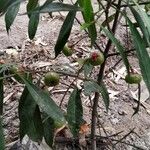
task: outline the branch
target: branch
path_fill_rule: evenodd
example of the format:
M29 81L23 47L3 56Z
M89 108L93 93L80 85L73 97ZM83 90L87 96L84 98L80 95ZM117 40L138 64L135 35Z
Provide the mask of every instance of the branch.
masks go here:
M92 112L92 118L91 133L91 142L92 146L91 148L92 150L96 150L96 142L95 138L96 130L96 118L98 103L99 97L99 93L96 92L95 95L93 102L94 101ZM106 57L110 49L112 41L111 43L111 40L109 40L107 44L104 52L105 60L103 64L102 64L99 72L97 82L98 80L98 84L101 84L103 77L103 75L106 63ZM119 14L120 10L121 0L118 1L118 5L117 7L118 9L116 11L115 17L112 28L112 33L115 33L117 25Z

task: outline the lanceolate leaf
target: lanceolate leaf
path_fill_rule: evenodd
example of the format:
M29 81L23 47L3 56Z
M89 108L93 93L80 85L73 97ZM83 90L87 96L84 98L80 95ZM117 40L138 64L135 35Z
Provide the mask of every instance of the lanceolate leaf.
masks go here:
M139 61L139 63L141 70L142 75L145 82L150 93L150 66L149 68L150 62L150 58L148 53L146 49L146 46L138 31L132 22L126 17L127 20L131 31L135 47L137 56Z
M48 1L41 6L33 10L35 11L32 12L46 13L50 12L65 11L80 11L81 9L75 5L66 4L62 3L54 2L53 3L50 1Z
M78 2L81 8L83 9L82 12L85 23L89 25L90 26L86 26L88 27L88 32L89 36L91 39L91 45L93 45L97 37L97 34L95 24L93 9L92 7L91 0L78 0Z
M12 2L10 1L12 0L1 0L0 3L0 16L4 14L9 6L10 6Z
M106 87L105 87L104 83L101 83L101 85L98 85L96 82L92 81L87 81L85 82L84 83L84 89L85 95L89 95L93 92L97 92L101 93L105 106L107 111L108 111L109 105L109 94Z
M137 10L143 21L146 27L149 34L150 37L150 23L149 25L150 19L148 15L137 3L133 0L136 5L138 9Z
M104 21L101 25L102 27L106 27L108 23L109 25L111 21L112 23L113 19L114 21L115 13L111 15L106 19L108 20L104 20Z
M80 126L83 120L83 113L82 102L80 96L81 91L78 89L76 87L70 96L67 109L67 120L72 133L74 136L75 137L76 137L79 131Z
M140 10L139 12L140 6L139 9L136 10L135 8L130 6L130 8L137 22L138 26L138 28L139 26L143 34L143 39L145 40L146 44L148 44L150 47L150 30L149 32L150 28L150 25L148 24L148 26L146 21L145 20L144 22L143 16L144 15L146 20L148 21L148 23L150 22L150 18L147 16L146 12L143 12L143 10ZM142 16L141 14L142 12L143 14Z
M28 90L35 101L41 109L44 112L54 120L56 124L56 126L62 126L67 123L66 122L66 121L62 111L61 110L52 99L49 95L49 94L42 90L38 87L31 83L29 81L25 79L20 76L24 82Z
M28 4L27 5L27 12L30 12L31 11L38 6L38 0L29 0ZM30 14L27 15L30 17Z
M28 4L27 5L27 11L30 11L34 9L34 7L35 9L38 4L38 0L29 0Z
M28 32L29 38L32 40L34 37L36 33L39 22L39 20L40 14L38 13L29 13L33 11L31 10L34 10L38 5L38 0L29 0L29 1L27 5L27 11L28 13L29 11L28 16L30 20L29 19Z
M25 0L0 0L0 16L4 14L9 8L14 6L15 5L16 5L21 2Z
M2 117L0 115L0 150L5 150L5 146L4 137L2 123Z
M44 115L46 120L43 121L44 133L44 137L47 144L51 147L53 146L54 142L54 137L55 127L54 120L46 115Z
M20 99L19 104L19 111L20 127L19 131L20 133L20 138L22 139L25 135L26 134L34 141L38 141L36 142L42 141L43 134L43 127L41 117L40 111L38 106L34 100L26 87L25 88Z
M40 14L38 13L34 13L32 14L31 14L28 27L28 34L30 39L33 39L36 33L39 21L39 18Z
M85 77L88 77L90 74L93 68L93 65L90 64L88 60L87 60L85 64L83 66L84 73Z
M17 4L10 7L7 11L5 17L6 29L8 33L9 31L9 30L14 21L14 19L15 19L20 7L20 3L17 3Z
M110 39L116 47L118 52L119 52L126 67L128 74L129 72L129 64L126 53L125 54L125 49L124 48L121 44L114 36L110 31L103 27L101 27L102 29L108 37L109 39L110 37Z
M69 37L74 21L75 15L76 15L76 11L70 11L67 16L61 28L57 41L55 47L55 57L57 57L62 50L66 43Z
M2 115L3 111L3 100L4 96L3 85L3 79L1 79L0 82L0 115ZM3 73L4 72L0 73L0 78L3 77Z

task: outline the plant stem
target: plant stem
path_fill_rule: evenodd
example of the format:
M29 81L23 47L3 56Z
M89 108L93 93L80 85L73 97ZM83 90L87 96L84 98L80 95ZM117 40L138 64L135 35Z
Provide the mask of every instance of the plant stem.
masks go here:
M92 150L96 150L96 141L95 137L96 131L96 125L97 119L96 121L97 110L99 97L99 93L97 92L95 92L95 96L93 100L92 118L91 129L91 148ZM99 71L98 78L97 80L99 85L101 84L103 77L105 67L106 63L106 57L110 49L112 41L111 43L111 39L110 41L109 39L104 52L105 60L103 64L102 64L100 69ZM115 33L117 25L119 14L120 10L121 0L119 0L118 3L118 4L115 16L112 28L112 33Z

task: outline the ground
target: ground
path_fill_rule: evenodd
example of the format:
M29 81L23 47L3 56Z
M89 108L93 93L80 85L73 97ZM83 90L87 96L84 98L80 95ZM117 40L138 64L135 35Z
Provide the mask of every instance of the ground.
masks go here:
M29 70L34 70L36 73L35 83L46 71L53 69L61 71L67 71L74 73L79 68L79 64L76 61L77 57L83 58L88 56L91 50L89 40L84 32L80 30L80 25L75 21L71 36L69 40L70 43L76 43L79 39L83 39L74 47L74 53L71 57L67 58L62 54L55 60L51 59L54 57L54 45L55 45L59 30L65 17L65 13L60 14L56 12L51 19L48 14L41 15L38 30L35 38L32 42L28 38L27 32L28 18L24 15L17 16L15 22L11 28L9 35L8 36L5 28L4 17L0 17L0 60L10 63L15 63L24 67ZM133 130L125 139L123 139L121 144L116 144L116 149L121 150L129 150L136 149L131 146L124 144L123 142L134 144L145 150L150 150L150 108L149 95L143 81L141 85L141 103L140 110L137 115L132 116L134 112L133 108L137 106L137 96L138 86L129 86L123 79L125 75L125 69L124 64L120 63L114 67L115 63L121 58L119 56L111 57L107 63L104 81L108 88L110 95L110 108L107 114L102 99L99 100L98 114L99 120L97 126L97 135L106 136L102 127L104 127L108 135L117 134L115 133L122 132L116 137L119 139ZM19 84L13 78L11 82L7 81L5 83L4 115L3 116L4 120L4 124L3 124L6 142L8 149L18 140L18 131L19 123L17 110L19 98L21 94L23 85ZM59 104L70 82L74 79L66 76L61 76L61 81L60 85L54 88L50 88L48 89L56 103ZM84 118L89 125L91 124L91 103L93 96L91 96L91 100L86 96L82 94L82 99L84 110ZM133 54L128 58L138 72L140 71L137 60ZM125 30L119 25L117 35L124 41ZM100 34L97 43L103 48L105 45L106 38ZM69 95L71 89L66 96L62 104L62 108L65 110ZM98 68L93 69L93 77L96 78ZM25 4L22 4L20 13L25 10ZM78 87L82 85L82 80L77 80Z

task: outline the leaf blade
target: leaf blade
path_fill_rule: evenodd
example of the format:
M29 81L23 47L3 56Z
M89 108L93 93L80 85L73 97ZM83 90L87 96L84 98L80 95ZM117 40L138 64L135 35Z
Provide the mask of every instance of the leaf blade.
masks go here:
M128 74L129 72L129 66L130 68L129 62L127 58L127 55L126 55L124 47L120 44L120 43L113 35L110 31L105 28L101 26L102 29L105 33L110 39L116 47L121 56L126 67Z
M105 87L104 83L101 83L99 86L96 82L92 81L85 81L84 84L84 91L85 95L89 96L89 94L90 96L92 92L96 92L101 93L101 95L103 99L103 101L105 105L107 112L109 108L110 99L109 101L109 94L106 87Z
M7 11L5 16L5 20L7 33L8 33L10 28L14 21L16 17L20 7L20 3L22 2L18 3L17 4L10 7Z
M30 39L32 40L34 37L36 33L39 22L39 18L40 14L38 13L35 13L31 14L28 27L28 34Z
M44 131L44 137L47 144L51 147L52 147L54 143L55 129L54 120L49 117L46 115L46 119L43 123Z
M46 1L48 2L39 7L33 10L33 13L39 12L40 13L49 13L47 12L51 13L49 12L65 11L81 11L81 9L75 5L66 4L57 2L53 2L53 3L50 1Z
M148 53L146 49L146 46L138 31L134 25L129 19L129 18L126 17L127 20L132 34L133 40L135 46L136 52L139 62L139 63L141 70L142 75L145 82L150 93L150 68L150 67L148 67L150 63L150 58Z
M58 38L54 49L55 49L55 58L59 55L66 43L68 39L71 32L72 27L74 22L75 14L76 16L76 11L70 11L67 16L60 30Z
M19 112L20 125L19 132L21 141L25 135L26 133L32 140L37 142L42 141L43 133L43 129L42 122L41 118L40 111L37 104L36 104L28 90L27 87L25 87L19 102L18 112Z
M27 87L28 90L32 96L35 101L42 110L44 112L52 118L57 123L56 126L61 125L59 126L64 126L62 125L66 124L66 120L61 109L59 108L49 95L48 93L42 90L38 87L31 83L27 80L23 78L20 76L24 82Z
M93 9L92 5L91 0L78 0L78 3L79 5L82 9L82 13L84 20L85 23L89 25L87 26L88 30L88 33L91 40L91 45L92 47L97 37L97 33L95 23Z
M67 120L72 133L74 136L75 137L76 137L79 131L80 126L82 122L83 114L82 102L80 96L81 91L78 89L76 87L70 96L68 103L67 112Z

